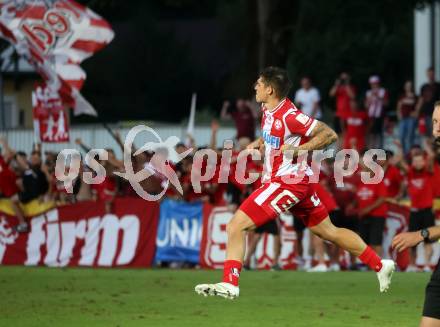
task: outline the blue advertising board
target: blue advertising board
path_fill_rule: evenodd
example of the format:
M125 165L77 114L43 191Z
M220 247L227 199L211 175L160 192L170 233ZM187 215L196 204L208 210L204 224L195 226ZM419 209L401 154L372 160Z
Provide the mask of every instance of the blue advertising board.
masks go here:
M200 245L202 232L203 214L203 204L199 202L195 203L188 203L167 199L162 201L160 208L160 215L156 241L156 262L182 262L199 263Z

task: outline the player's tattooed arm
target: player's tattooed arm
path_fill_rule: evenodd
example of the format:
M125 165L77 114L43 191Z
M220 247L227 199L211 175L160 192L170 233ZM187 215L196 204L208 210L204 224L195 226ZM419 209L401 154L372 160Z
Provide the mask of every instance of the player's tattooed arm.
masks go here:
M323 149L330 145L338 140L338 136L335 131L326 124L317 120L317 124L312 131L310 137L310 141L304 144L299 147L300 150L318 150Z
M317 124L313 130L309 137L309 141L303 144L298 147L292 147L292 145L285 145L281 148L283 152L288 151L294 151L294 157L301 151L307 151L320 150L325 148L331 144L337 141L338 136L334 130L330 128L327 124L324 123L317 120Z

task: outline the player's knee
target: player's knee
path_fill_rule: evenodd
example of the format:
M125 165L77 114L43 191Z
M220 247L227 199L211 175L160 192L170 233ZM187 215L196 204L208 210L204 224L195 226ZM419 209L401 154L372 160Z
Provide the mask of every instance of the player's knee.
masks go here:
M230 235L236 233L240 233L248 229L249 227L249 223L244 217L236 215L229 222L226 226L226 231L228 235Z

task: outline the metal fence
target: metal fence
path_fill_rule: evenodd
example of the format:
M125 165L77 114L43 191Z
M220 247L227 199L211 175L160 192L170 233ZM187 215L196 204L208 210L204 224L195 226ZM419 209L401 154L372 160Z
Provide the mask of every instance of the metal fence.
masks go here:
M70 142L57 144L47 143L43 143L43 151L60 151L63 149L81 149L75 143L75 139L81 138L84 144L92 148L99 149L111 148L115 150L117 156L121 157L122 153L116 142L106 129L101 125L88 126L80 126L72 127L70 131ZM0 132L0 135L6 136L10 146L15 150L29 153L32 149L34 141L34 134L32 129L12 129ZM169 136L175 136L185 143L186 135L186 129L180 125L163 125L155 126L151 126L164 142ZM195 128L193 136L198 147L210 144L211 132L209 125ZM217 146L221 146L224 140L235 138L236 129L232 127L224 127L219 129L217 137ZM139 148L147 142L158 142L157 138L151 133L143 132L136 137L134 144ZM117 129L124 140L131 128L121 128Z
M72 127L70 131L70 142L57 144L47 143L43 143L43 151L53 151L57 152L66 149L81 149L75 142L75 139L81 138L84 144L94 149L104 149L109 148L113 149L118 157L122 157L122 152L116 142L106 129L101 125L84 125ZM34 141L33 129L12 129L0 132L0 135L5 136L13 149L18 151L31 152ZM151 127L160 137L164 141L169 137L174 136L178 137L184 143L186 139L186 128L181 125L165 124L154 124L144 125ZM197 146L204 146L209 145L211 136L211 128L208 126L200 126L195 128L193 136ZM224 140L229 140L234 139L236 132L235 127L223 127L219 129L217 137L217 147L221 147ZM135 146L139 148L148 142L158 142L157 138L151 133L143 132L138 135L134 142ZM385 135L384 140L384 148L394 150L396 150L392 140L397 137L397 127L391 135ZM112 130L118 130L124 140L131 128L115 128Z

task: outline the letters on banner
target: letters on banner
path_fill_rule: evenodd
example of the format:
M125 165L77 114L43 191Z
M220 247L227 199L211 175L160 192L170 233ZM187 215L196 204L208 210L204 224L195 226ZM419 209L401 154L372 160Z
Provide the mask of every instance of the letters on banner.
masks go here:
M215 207L205 206L204 211L204 219L202 239L200 254L200 263L203 268L222 269L226 253L226 245L227 239L226 226L234 214L225 207ZM283 269L296 269L297 238L293 226L293 220L292 215L282 214L279 219L281 231L281 241L282 245L280 257L280 264ZM269 269L274 263L274 259L273 236L265 234L261 239L255 253L256 268L261 269Z
M86 202L55 208L30 219L30 233L16 233L12 227L17 224L16 218L0 213L0 264L7 265L26 265L31 266L44 265L53 267L76 266L103 267L150 267L153 261L155 252L155 239L159 210L158 203L145 201L140 199L116 199L114 205L114 212L110 214L105 214L104 204Z
M190 204L165 199L160 206L158 202L149 202L139 199L116 199L113 214L105 214L104 205L99 203L87 202L55 208L46 208L46 213L38 213L30 220L31 232L20 234L12 229L18 222L15 217L10 216L11 212L0 207L0 265L43 265L56 267L69 266L114 267L149 267L155 261L181 261L199 263L204 268L221 269L225 260L227 239L226 226L234 214L226 207L213 207L207 204L196 203ZM401 269L405 269L408 264L407 253L396 255L390 246L392 239L396 234L407 230L409 211L407 207L391 205L387 220L384 238L384 256L394 258ZM293 216L284 214L279 217L282 245L279 265L284 269L296 269L297 236L293 226ZM273 264L273 236L264 234L256 249L254 267L260 269L269 269ZM346 252L341 251L341 265L346 267L350 261ZM432 264L440 257L440 244L435 244ZM422 265L423 256L419 252L417 264ZM308 243L308 233L304 233L303 245ZM439 211L437 211L437 222L440 223ZM159 210L161 214L159 225Z
M160 215L156 245L156 262L187 262L199 264L201 234L202 228L203 203L199 202L193 203L185 203L168 199L161 201L160 210Z

